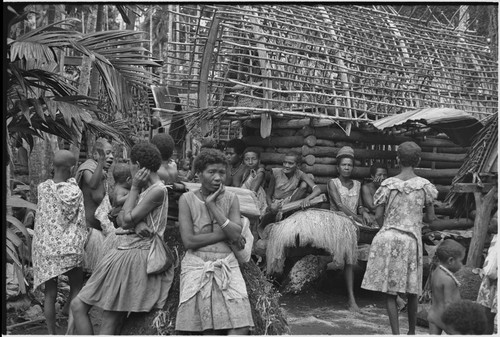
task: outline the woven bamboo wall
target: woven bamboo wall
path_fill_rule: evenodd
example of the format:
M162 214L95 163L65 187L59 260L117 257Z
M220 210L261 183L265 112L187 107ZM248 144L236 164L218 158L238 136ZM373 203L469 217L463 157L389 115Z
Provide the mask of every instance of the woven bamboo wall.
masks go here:
M168 52L166 81L182 89L185 96L183 111L197 119L211 117L242 119L260 116L265 111L273 115L298 118L314 114L330 116L340 121L372 120L408 110L424 107L444 107L460 109L470 113L481 120L497 111L498 100L497 85L498 66L492 59L486 43L479 37L472 34L421 23L415 20L361 6L331 4L322 6L274 5L230 6L185 5L172 7L174 33L168 44Z

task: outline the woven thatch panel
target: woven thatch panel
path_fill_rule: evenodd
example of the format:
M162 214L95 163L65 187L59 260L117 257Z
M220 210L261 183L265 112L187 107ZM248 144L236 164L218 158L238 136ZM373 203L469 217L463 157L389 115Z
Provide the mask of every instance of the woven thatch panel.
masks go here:
M167 81L193 94L185 102L184 111L202 107L205 116L211 116L215 106L219 117L223 106L223 115L248 118L248 113L258 115L266 111L286 116L304 116L311 113L331 116L338 120L376 119L411 109L426 107L444 107L465 110L481 120L497 110L498 99L497 86L497 64L493 61L485 41L470 33L427 25L412 19L375 10L370 7L331 4L321 6L273 5L232 6L181 6L174 16L180 31L179 41L170 42L168 64L172 70Z

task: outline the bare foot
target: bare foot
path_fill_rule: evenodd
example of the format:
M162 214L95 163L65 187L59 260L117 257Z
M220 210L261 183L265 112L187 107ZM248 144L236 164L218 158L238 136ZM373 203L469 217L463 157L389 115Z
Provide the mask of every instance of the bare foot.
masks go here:
M350 311L355 312L360 312L360 309L354 300L350 300L348 303L349 309Z

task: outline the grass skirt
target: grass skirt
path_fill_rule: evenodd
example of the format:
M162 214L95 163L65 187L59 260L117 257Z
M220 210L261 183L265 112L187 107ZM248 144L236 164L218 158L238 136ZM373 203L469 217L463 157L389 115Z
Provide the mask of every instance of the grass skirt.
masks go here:
M300 246L305 246L310 245L316 248L322 248L332 255L333 261L341 265L345 263L349 264L353 264L357 263L357 228L352 220L333 211L322 209L316 209L312 208L303 211L299 211L293 214L289 217L277 223L269 225L271 228L267 245L266 253L268 274L279 273L283 271L285 259L285 249L288 247L295 247L296 243L296 236L299 235L300 241Z

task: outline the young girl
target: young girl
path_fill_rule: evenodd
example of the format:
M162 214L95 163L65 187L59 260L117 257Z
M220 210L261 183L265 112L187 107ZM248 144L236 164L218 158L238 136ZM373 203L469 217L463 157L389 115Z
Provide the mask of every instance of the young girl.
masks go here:
M441 334L445 327L440 318L448 305L456 301L460 300L459 283L453 274L460 270L462 266L462 261L465 256L465 248L457 242L448 238L440 244L436 250L435 256L436 262L436 266L431 275L431 282L432 304L428 313L429 329L430 334Z
M243 157L244 163L246 167L246 170L243 176L243 182L241 187L251 190L256 194L258 201L261 214L265 214L264 213L267 207L266 193L262 185L263 185L265 177L265 168L259 167L260 163L260 151L256 149L251 148L247 148L244 152Z
M422 290L423 260L421 233L422 218L424 206L426 210L425 222L430 223L435 217L432 204L438 193L435 187L427 180L416 175L414 169L420 161L421 148L415 142L404 142L397 148L398 160L401 171L397 176L384 180L374 196L374 203L377 207L376 212L376 217L382 227L373 240L370 250L366 271L361 286L365 289L387 293L387 310L391 327L393 334L399 334L399 323L397 303L396 299L398 293L407 293L408 305L409 334L415 334L418 304L418 296Z
M61 150L54 154L54 178L41 183L38 187L38 202L35 220L33 244L33 254L34 288L44 283L44 313L49 334L56 334L56 318L55 305L57 293L58 276L64 274L68 276L70 288L68 303L79 293L83 283L83 272L82 268L84 247L88 232L86 227L83 195L74 178L70 178L72 169L77 162L71 151ZM67 331L71 332L72 316L70 312Z
M218 334L222 331L232 334L249 334L249 328L254 325L246 286L236 258L232 250L231 245L240 249L244 247L241 234L242 226L238 199L235 194L224 189L224 182L226 178L227 161L221 151L214 149L206 149L197 156L194 163L194 170L198 174L201 184L201 189L184 193L179 200L179 213L180 233L186 252L181 264L180 289L180 297L176 320L176 330L183 332L214 332Z

